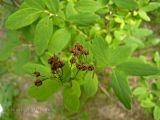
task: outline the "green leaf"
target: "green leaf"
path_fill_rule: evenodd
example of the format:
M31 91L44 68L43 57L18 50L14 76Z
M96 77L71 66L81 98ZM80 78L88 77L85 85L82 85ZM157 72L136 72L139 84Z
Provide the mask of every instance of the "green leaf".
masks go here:
M143 28L137 28L139 29L134 29L136 30L132 31L132 34L133 36L141 38L149 36L153 34L153 31L151 29Z
M30 63L28 63L24 65L23 68L27 73L31 74L36 71L41 72L39 73L43 76L47 76L47 77L51 76L51 71L49 67L44 66L40 64Z
M71 69L69 64L67 63L65 63L65 66L63 68L63 75L62 76L63 82L68 82L70 80L71 74Z
M125 72L125 73L129 75L142 76L155 75L159 73L160 71L158 68L149 64L137 61L131 60L126 62L125 62L117 66L118 69Z
M72 87L65 87L63 94L64 100L64 104L67 109L71 112L77 112L79 108L80 103L79 98L81 93L79 83L77 81L73 80L72 83Z
M48 80L50 79L43 81L41 86L38 87L34 85L34 86L31 87L28 91L28 92L30 96L35 98L36 100L41 101L45 101L46 100L51 96L60 88L60 84L54 79Z
M69 93L68 93L64 91L64 96L63 94L64 100L64 104L67 109L71 112L78 112L78 110L80 106L80 101L78 97Z
M53 26L52 19L49 18L49 16L42 18L38 23L36 27L35 33L34 44L36 52L38 55L42 55L47 48L48 48L48 44L50 39L52 35L53 30Z
M49 52L45 52L40 58L40 59L43 65L44 64L46 66L50 66L50 64L48 64L48 60L53 54Z
M47 7L51 12L55 13L59 11L59 0L43 0L45 3Z
M25 1L30 7L44 10L45 8L45 6L42 0L25 0Z
M95 24L99 19L100 18L96 15L92 13L78 13L78 14L71 16L68 18L71 22L77 25L82 26L86 26Z
M96 0L99 2L103 5L105 5L110 1L108 0Z
M4 61L7 60L14 51L16 47L20 44L19 38L18 34L19 36L18 32L14 31L7 31L7 39L4 43L2 47L1 49L0 47L0 61Z
M96 1L90 0L80 0L76 3L75 8L80 12L92 12L93 13L102 7L100 3Z
M71 92L70 90L71 93L79 98L81 94L81 91L79 83L77 81L73 80L72 83Z
M109 48L106 42L107 41L103 41L105 40L101 38L95 38L93 41L93 53L98 67L103 68L107 66L115 66L128 60L128 59L131 55L133 51L133 49L131 47L127 46L121 46L114 49L113 48Z
M34 8L23 8L25 9L21 9L17 11L8 17L7 21L6 22L6 27L9 29L17 29L27 26L31 24L36 20L37 20L37 19L40 15L42 11L39 10Z
M109 62L108 60L109 64L109 65L114 66L122 63L128 60L128 59L131 55L133 51L133 49L131 47L127 46L120 46L114 49L109 49L108 58Z
M160 3L158 2L150 2L149 4L141 8L143 11L148 12L152 11L160 7Z
M160 55L158 51L156 52L155 52L154 56L154 60L158 67L160 67Z
M147 94L147 89L144 87L140 87L136 88L133 92L133 95L139 96Z
M98 80L96 74L93 76L93 73L90 72L86 74L84 83L83 87L84 85L84 91L87 96L90 97L95 95L98 89Z
M118 7L128 9L136 9L138 6L135 0L113 0L113 1Z
M146 21L150 21L150 19L146 12L142 10L139 10L138 12L140 17L144 20Z
M154 109L153 113L154 112L153 114L154 116L154 120L160 120L160 107L159 106L155 106Z
M25 65L29 60L30 56L30 52L28 48L26 47L24 47L20 49L21 50L16 53L16 60L13 66L14 68L14 72L18 74L24 74L25 72L24 73L23 65Z
M71 34L67 29L63 28L58 30L53 34L53 35L49 45L49 51L52 53L57 53L64 49L67 45L69 42L71 38Z
M131 91L129 87L126 75L122 72L115 70L113 70L111 77L110 83L116 95L123 104L127 109L131 109Z
M108 49L109 49L107 43L104 39L99 37L100 38L95 38L93 41L92 51L94 55L94 57L96 61L97 67L102 68L106 67L108 64L108 55L107 57Z
M66 12L65 12L68 19L70 16L76 15L74 14L77 14L77 12L75 8L74 7L74 3L71 1L69 1L66 7Z
M153 108L155 105L154 101L153 103L152 100L149 98L142 100L141 105L142 107L147 108Z

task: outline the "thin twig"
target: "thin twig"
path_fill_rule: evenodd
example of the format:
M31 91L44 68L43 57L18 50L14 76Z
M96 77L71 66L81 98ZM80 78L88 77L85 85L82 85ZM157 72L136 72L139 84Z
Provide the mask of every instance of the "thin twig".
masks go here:
M108 97L109 97L109 95L106 90L102 83L99 81L99 87L102 92Z

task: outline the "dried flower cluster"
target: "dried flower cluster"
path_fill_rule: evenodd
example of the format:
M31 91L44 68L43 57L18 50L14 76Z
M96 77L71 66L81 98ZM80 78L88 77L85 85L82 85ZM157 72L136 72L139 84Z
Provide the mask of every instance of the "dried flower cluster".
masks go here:
M72 64L76 64L76 68L79 70L84 71L93 71L94 70L94 66L90 64L82 63L78 63L76 62L78 58L78 56L88 56L89 55L89 51L80 44L78 42L71 51L71 52L73 55L74 56L70 59L70 63Z
M42 80L39 79L40 75L41 76L40 72L35 71L33 74L35 75L36 79L34 83L36 87L37 86L38 87L42 85Z
M59 69L62 69L64 65L65 65L63 61L60 60L58 56L55 55L48 59L48 62L51 66L52 73L55 74L57 73Z
M78 71L77 72L74 76L69 79L77 78L76 77L79 71L92 71L94 70L94 66L90 64L87 63L87 61L81 61L81 59L79 58L86 57L86 59L89 54L89 51L80 44L78 42L71 51L72 55L72 58L70 60L71 68L73 64L74 64ZM65 64L57 55L54 55L48 59L48 64L50 64L51 68L51 70L55 78L59 79L62 83L63 85L63 77L62 79L63 73L63 68ZM35 86L37 86L37 87L41 86L43 81L48 79L47 76L41 76L40 72L34 72L33 74L35 75L36 79L35 83L34 81ZM43 80L38 77L44 77Z
M78 42L71 51L71 54L72 52L74 56L85 55L89 55L89 51L80 44Z

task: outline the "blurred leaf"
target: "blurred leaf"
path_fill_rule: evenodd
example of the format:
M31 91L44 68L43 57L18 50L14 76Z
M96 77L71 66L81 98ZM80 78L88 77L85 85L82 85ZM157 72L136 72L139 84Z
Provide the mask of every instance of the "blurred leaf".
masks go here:
M43 0L45 3L47 7L51 12L55 13L59 11L59 0Z
M93 13L102 7L100 3L96 1L90 0L80 0L76 3L75 8L80 12L89 12Z
M141 106L145 108L151 108L155 106L155 105L154 101L153 103L151 99L148 98L146 99L141 102Z
M141 8L143 11L148 12L152 11L160 7L160 3L158 2L150 2L149 4Z
M147 93L147 89L144 87L137 87L133 92L134 95L138 96L143 95Z
M133 51L133 49L131 47L127 46L121 46L114 49L115 48L109 48L107 44L104 40L105 39L99 38L97 38L93 40L93 52L95 59L97 63L97 66L103 68L107 66L115 66L124 62L128 60L128 59L131 55Z
M38 23L36 27L35 34L34 43L36 52L38 55L42 55L47 48L48 48L48 44L52 34L53 30L53 26L52 19L49 18L49 16L42 18Z
M157 67L153 66L152 65L137 61L131 60L132 61L128 61L121 64L117 66L118 69L125 72L125 73L129 75L142 76L155 75L159 73L160 73L160 71Z
M159 52L155 52L154 56L154 60L156 63L159 68L160 66L160 56Z
M98 21L99 19L100 18L96 15L92 13L78 13L78 14L70 16L68 19L75 24L79 26L85 26L92 25Z
M108 55L107 57L108 53L107 55L108 51L108 47L107 43L104 39L99 37L100 38L95 38L93 41L92 52L93 50L94 57L96 61L97 65L97 67L103 68L107 66L108 64Z
M131 47L127 46L120 46L114 49L109 49L109 54L108 55L109 61L109 65L113 65L114 66L122 63L128 60L128 59L131 55L133 51L133 49Z
M71 112L77 112L79 108L80 104L79 98L80 96L81 91L80 93L80 88L79 83L74 80L72 82L72 87L65 87L63 94L64 100L64 104L67 109Z
M154 112L153 114L154 116L154 120L160 120L160 107L159 106L155 106L154 109L153 113Z
M113 1L118 7L128 9L136 9L138 6L135 0L113 0Z
M8 59L13 52L16 46L17 47L20 43L19 38L18 34L19 36L18 32L14 31L8 31L7 34L7 40L4 44L2 48L0 50L0 61L4 61Z
M150 21L150 19L146 12L142 10L139 10L138 12L140 17L144 20L146 21Z
M84 83L83 87L84 85L84 91L87 96L90 97L95 95L98 89L98 80L96 74L93 76L92 77L93 73L90 72L86 74Z
M67 18L68 18L75 15L76 13L77 15L77 12L75 8L74 7L74 3L71 1L69 1L66 7L66 13L65 11Z
M67 45L71 38L71 34L67 29L63 28L58 30L53 34L53 35L51 40L49 44L49 51L52 53L57 53L64 49Z
M16 57L16 61L13 66L14 66L14 72L16 72L18 74L24 74L23 64L24 66L29 60L30 56L30 52L28 48L22 48L21 51L17 52Z
M131 109L131 91L128 84L127 77L124 73L116 70L113 70L111 77L110 83L116 95L123 104L127 109Z
M153 34L153 31L151 29L141 28L137 28L139 29L134 29L134 31L132 33L133 36L140 37L147 37Z
M42 11L39 10L34 8L23 8L25 9L21 9L17 11L8 17L7 21L6 22L6 27L9 29L17 29L27 26L31 24L36 20L37 20L37 19L40 15Z
M53 55L49 52L45 52L40 58L40 59L43 65L44 64L46 66L50 66L48 63L48 59Z
M44 10L45 8L45 6L42 0L25 0L25 1L30 7Z
M28 92L30 96L35 98L36 100L41 101L45 101L46 100L51 96L60 88L60 84L54 79L48 80L50 79L43 81L42 85L38 87L36 86L35 85L30 88L29 88Z
M71 69L68 63L65 63L65 66L63 68L63 73L62 78L64 82L68 82L70 80L71 74Z
M50 68L40 64L30 63L28 63L24 65L23 68L27 73L32 74L34 74L32 73L36 71L41 72L39 73L43 76L47 76L47 77L51 76L51 72Z

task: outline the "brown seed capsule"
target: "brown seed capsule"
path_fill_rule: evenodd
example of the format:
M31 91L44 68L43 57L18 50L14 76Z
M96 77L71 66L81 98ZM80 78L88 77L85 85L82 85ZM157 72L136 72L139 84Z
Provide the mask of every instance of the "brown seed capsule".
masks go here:
M37 77L41 76L40 75L40 72L35 71L33 74Z
M76 49L78 48L74 48L72 51L72 52L74 56L78 56L79 54L78 50Z
M59 61L59 66L57 67L62 68L65 64L63 61Z
M73 64L76 62L75 56L74 58L73 56L70 60L70 63Z
M51 71L56 71L58 68L58 64L54 63L52 63L51 69L53 70Z
M75 48L79 51L81 51L83 48L84 47L80 44L78 42L75 46Z
M87 49L84 48L79 52L83 55L88 55L89 53Z
M88 65L87 69L90 71L93 71L94 70L94 66L92 65Z
M79 64L76 65L76 66L78 70L82 70L83 65Z
M53 56L52 57L48 59L48 63L51 64L57 62L59 60L58 56L55 55Z
M38 79L34 82L36 84L34 85L38 87L42 85L42 81Z
M82 71L84 71L88 69L87 66L88 65L82 65Z

